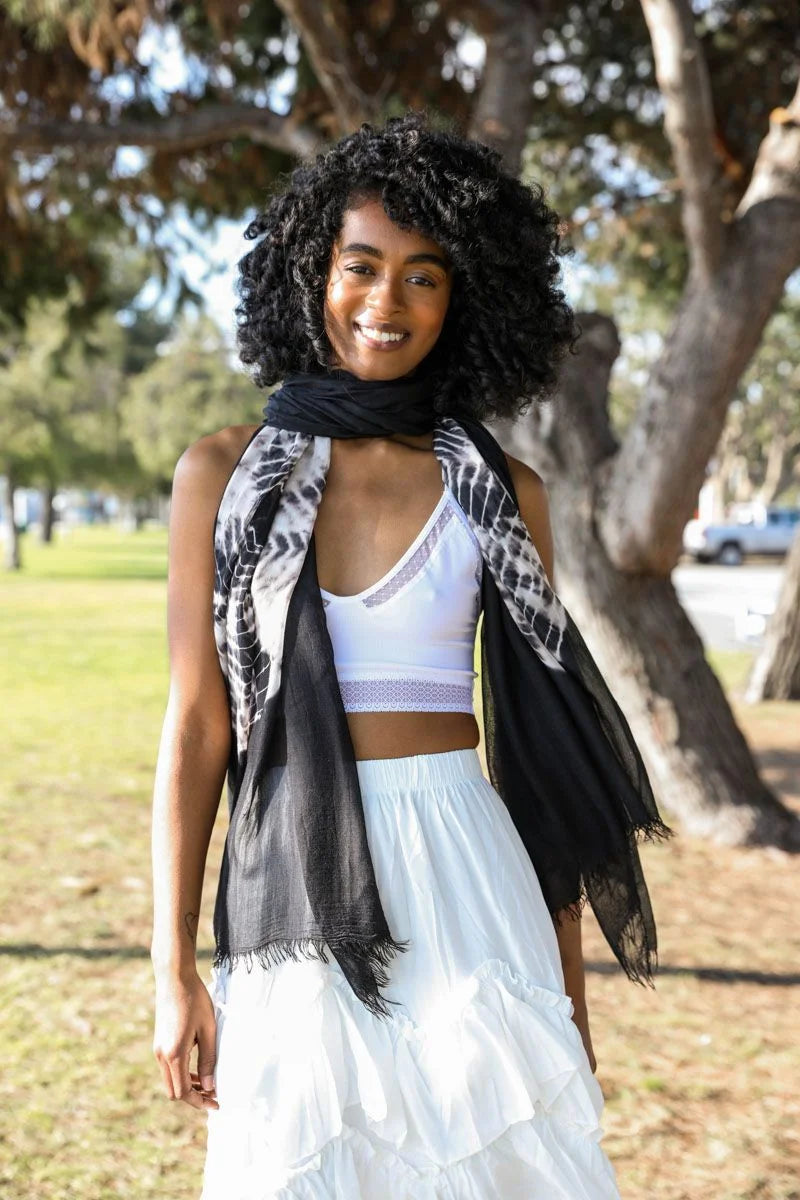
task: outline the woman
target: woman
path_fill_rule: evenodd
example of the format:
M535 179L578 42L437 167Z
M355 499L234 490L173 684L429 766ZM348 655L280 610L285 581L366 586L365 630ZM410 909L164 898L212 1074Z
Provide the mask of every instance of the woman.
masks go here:
M190 446L176 467L170 525L168 612L171 684L156 777L153 832L156 1052L167 1096L209 1113L204 1200L367 1198L617 1197L614 1170L599 1146L602 1099L589 1025L578 919L587 891L578 885L553 913L535 870L537 832L523 845L511 805L482 773L472 695L475 633L482 602L503 579L481 515L456 483L475 444L457 438L486 416L514 414L553 387L556 363L576 338L572 315L557 287L558 221L540 194L503 173L497 154L406 114L378 130L367 125L297 171L246 232L263 240L240 262L239 347L259 386L285 381L266 406L263 425L229 427ZM503 455L520 538L538 558L539 592L552 604L553 552L545 488L532 468ZM216 955L210 996L194 962L205 855L227 769L231 822L215 912ZM483 682L494 736L535 698L493 694ZM501 611L499 600L489 639L518 636ZM640 828L665 832L653 810ZM546 634L535 664L550 662ZM499 651L483 665L499 672Z

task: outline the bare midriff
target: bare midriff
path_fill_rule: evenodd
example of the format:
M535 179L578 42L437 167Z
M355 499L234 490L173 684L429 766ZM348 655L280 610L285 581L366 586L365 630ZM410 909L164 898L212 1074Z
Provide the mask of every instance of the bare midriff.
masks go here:
M452 750L477 747L481 738L477 719L470 712L347 712L347 717L356 760L402 757L419 754L438 753Z

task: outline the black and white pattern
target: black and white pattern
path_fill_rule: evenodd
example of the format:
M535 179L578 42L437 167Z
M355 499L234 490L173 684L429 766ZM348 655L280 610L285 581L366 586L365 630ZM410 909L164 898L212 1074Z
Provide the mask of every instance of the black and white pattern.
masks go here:
M332 438L265 424L258 430L231 474L215 522L214 634L229 694L235 751L228 772L230 821L215 909L216 963L258 954L266 963L284 956L323 954L328 945L357 995L379 1016L387 1012L381 993L390 957L406 947L391 937L372 870L354 759L312 554L314 525L329 469ZM503 449L480 422L441 417L434 424L433 448L441 467L445 491L479 551L482 608L481 677L487 769L529 854L550 912L575 911L588 899L608 942L630 979L649 983L657 961L655 924L637 850L637 839L669 838L632 733L574 623L552 588L519 510ZM287 687L281 686L283 660L287 663Z
M229 687L238 754L245 753L249 734L265 703L280 687L282 642L289 602L307 551L330 462L330 438L291 432L264 424L251 441L234 470L222 498L215 527L215 563L214 628L220 662ZM443 480L463 512L516 625L544 663L554 670L561 670L560 651L566 626L566 612L549 584L536 549L511 495L483 458L462 426L454 419L444 417L436 423L433 447L442 469Z
M560 652L567 625L567 614L549 583L538 552L520 515L517 504L500 479L487 464L462 426L454 419L442 418L435 429L433 447L442 466L444 479L467 518L500 592L517 626L543 662L555 669L562 669Z
M319 438L263 426L251 441L234 470L222 498L215 525L214 631L221 667L228 684L238 755L245 753L252 723L259 719L265 701L279 691L282 641L289 601L304 558L325 483L330 456L330 438Z

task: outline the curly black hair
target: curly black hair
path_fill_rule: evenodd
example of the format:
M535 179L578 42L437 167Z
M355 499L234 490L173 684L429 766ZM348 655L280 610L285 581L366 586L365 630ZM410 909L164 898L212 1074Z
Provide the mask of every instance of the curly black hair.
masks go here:
M246 239L264 238L239 261L237 328L238 353L258 387L270 386L290 372L318 372L333 366L333 350L324 328L323 303L332 250L347 208L365 197L378 197L391 221L437 241L450 257L453 283L448 310L441 333L424 366L437 376L435 409L439 414L462 413L479 419L520 415L532 401L550 399L556 380L556 366L581 332L558 284L559 255L573 252L560 246L558 214L544 202L544 190L538 183L528 187L504 170L499 152L449 131L430 128L425 112L410 110L377 128L367 123L283 178L264 210L246 227Z

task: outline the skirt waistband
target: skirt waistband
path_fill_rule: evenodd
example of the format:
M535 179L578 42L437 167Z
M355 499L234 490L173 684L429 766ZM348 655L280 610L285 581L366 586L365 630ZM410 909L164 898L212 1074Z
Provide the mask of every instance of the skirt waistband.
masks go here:
M464 780L485 780L477 748L464 748L448 751L390 758L356 760L360 787L366 791L379 792L410 789L424 789Z

